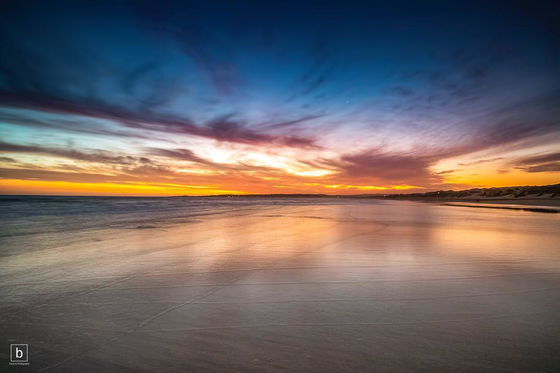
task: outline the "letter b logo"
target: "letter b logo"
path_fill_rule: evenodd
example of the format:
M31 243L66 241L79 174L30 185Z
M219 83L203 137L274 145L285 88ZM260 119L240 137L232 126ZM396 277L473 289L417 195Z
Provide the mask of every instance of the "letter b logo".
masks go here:
M10 347L10 361L15 363L24 362L28 362L28 345L26 344L11 344Z

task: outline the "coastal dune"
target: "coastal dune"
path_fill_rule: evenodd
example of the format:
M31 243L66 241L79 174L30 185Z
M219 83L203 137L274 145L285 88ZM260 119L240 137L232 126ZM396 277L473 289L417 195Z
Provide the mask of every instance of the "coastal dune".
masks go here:
M65 219L72 219L72 215L49 221L49 206L37 220L36 230L22 226L20 235L11 234L18 223L16 215L7 216L7 227L1 232L0 273L1 338L3 343L27 343L30 347L30 369L66 371L86 370L257 371L269 370L334 371L378 370L383 371L550 371L560 368L560 317L560 248L559 215L525 211L477 209L402 201L321 199L230 201L215 198L196 209L193 201L177 200L166 213L146 220L157 199L140 202L130 200L137 218L103 212L104 222L82 224L62 232Z

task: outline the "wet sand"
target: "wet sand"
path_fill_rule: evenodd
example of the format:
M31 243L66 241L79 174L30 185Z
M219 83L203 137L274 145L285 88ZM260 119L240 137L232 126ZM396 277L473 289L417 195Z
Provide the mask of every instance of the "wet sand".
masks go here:
M18 254L15 239L1 242L9 254L0 258L0 337L2 344L27 343L30 349L30 366L11 369L39 371L281 371L442 371L488 372L503 371L558 371L560 362L560 215L522 211L478 209L401 201L323 201L319 204L256 206L202 216L174 224L154 222L129 228L102 228L68 233L63 244L50 233L27 239L25 249ZM0 351L2 370L7 369L8 349Z
M560 198L538 198L532 199L520 198L515 199L483 199L471 200L465 201L471 203L480 203L503 204L525 205L528 206L553 206L560 207ZM461 202L461 200L456 200L457 202Z
M560 198L536 198L532 199L528 198L502 199L494 198L466 198L462 199L454 198L419 198L407 200L409 201L443 203L457 203L480 204L510 205L521 205L530 207L534 206L551 207L560 207Z
M461 207L478 208L503 209L510 210L516 210L533 212L544 213L560 213L560 207L552 206L539 205L517 204L482 203L478 202L477 203L455 202L447 202L442 205Z

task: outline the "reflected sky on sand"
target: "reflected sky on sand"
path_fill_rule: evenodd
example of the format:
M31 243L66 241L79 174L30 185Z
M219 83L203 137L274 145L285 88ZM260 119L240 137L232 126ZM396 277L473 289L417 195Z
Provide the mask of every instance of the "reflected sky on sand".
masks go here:
M53 205L31 214L33 202L17 202L35 227L18 236L0 229L0 284L1 332L3 343L30 343L32 369L76 370L141 369L252 371L293 369L309 371L337 370L514 371L538 371L559 369L560 327L560 217L555 214L470 208L411 202L320 199L273 201L259 198L242 202L213 199L196 208L197 199L174 203L130 199L127 220L122 220L121 199L113 199L113 213L90 211L92 223L78 225L69 221L64 230L64 219L75 220L70 212L64 218ZM5 224L13 228L19 220L13 209ZM76 211L91 198L73 205ZM161 203L156 213L153 203Z

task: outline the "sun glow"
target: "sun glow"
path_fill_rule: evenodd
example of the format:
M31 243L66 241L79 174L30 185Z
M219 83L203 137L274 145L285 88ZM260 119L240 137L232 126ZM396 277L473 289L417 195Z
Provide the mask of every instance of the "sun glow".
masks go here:
M333 173L333 171L327 170L318 169L314 170L299 171L299 170L288 169L287 171L295 175L307 177L320 177L328 175Z
M186 195L208 195L231 194L244 194L243 192L232 190L224 190L214 186L206 186L171 184L127 184L105 183L86 183L55 181L23 180L4 179L0 181L0 193L4 194L69 195L136 195L140 196L144 195L163 196Z
M179 169L174 172L191 174L208 175L212 175L219 174L219 172L211 170L200 169L196 169L192 168L194 169Z
M400 190L419 189L423 189L422 187L410 185L404 185L382 186L358 185L350 185L336 184L334 185L324 185L325 188L336 189L343 189L366 190Z

